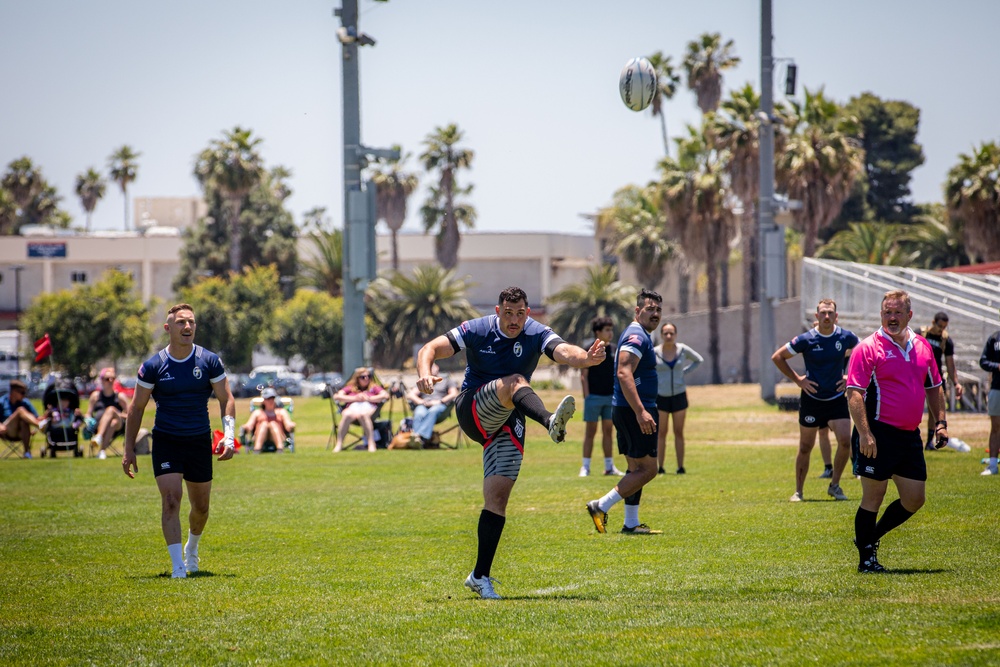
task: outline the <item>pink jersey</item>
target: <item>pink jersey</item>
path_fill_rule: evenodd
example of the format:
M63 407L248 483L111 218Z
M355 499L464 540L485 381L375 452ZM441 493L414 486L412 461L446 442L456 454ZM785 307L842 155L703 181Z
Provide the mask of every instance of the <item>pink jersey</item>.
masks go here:
M900 429L910 431L918 429L923 421L925 394L926 389L939 386L942 382L934 357L933 350L927 340L907 329L908 338L905 348L899 345L881 328L854 348L849 360L847 387L865 390L865 401L868 420L873 419Z

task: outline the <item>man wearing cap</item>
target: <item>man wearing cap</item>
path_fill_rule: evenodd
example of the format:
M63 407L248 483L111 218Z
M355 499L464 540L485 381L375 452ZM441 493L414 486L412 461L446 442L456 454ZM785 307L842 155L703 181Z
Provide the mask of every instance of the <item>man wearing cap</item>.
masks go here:
M37 428L39 424L39 416L32 404L26 399L27 387L24 382L15 379L10 381L10 389L9 393L0 397L0 437L11 442L21 441L24 449L23 458L31 459L30 442L33 427Z
M243 429L246 433L251 435L254 443L253 448L253 453L260 453L263 449L264 444L269 440L275 443L276 449L279 453L284 452L284 445L288 434L294 430L295 425L286 409L279 404L277 394L273 387L265 387L261 393L262 404L261 409L252 411Z

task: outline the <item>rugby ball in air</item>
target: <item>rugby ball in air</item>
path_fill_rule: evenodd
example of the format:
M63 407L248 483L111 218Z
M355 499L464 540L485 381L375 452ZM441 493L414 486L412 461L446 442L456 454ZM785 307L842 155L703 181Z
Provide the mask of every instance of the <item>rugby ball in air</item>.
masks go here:
M619 87L622 100L629 109L638 112L649 106L656 89L656 74L654 68L647 59L639 57L628 60L620 75Z

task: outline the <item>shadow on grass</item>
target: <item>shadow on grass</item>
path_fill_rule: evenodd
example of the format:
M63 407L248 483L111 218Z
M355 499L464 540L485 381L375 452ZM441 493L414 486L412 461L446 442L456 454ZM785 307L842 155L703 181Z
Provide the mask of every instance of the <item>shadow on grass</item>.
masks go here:
M931 574L941 574L951 572L951 569L939 568L892 568L881 574L890 576L897 575Z
M233 573L221 574L216 574L207 570L201 570L197 572L188 574L187 578L190 579L210 577L214 577L235 578L237 575ZM136 578L144 579L171 578L171 571L166 571L155 575L149 575L139 576Z

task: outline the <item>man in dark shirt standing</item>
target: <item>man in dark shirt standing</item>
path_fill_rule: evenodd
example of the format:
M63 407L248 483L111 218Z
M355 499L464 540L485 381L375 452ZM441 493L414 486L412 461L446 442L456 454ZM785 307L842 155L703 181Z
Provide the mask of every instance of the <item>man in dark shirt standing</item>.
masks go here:
M989 440L989 456L987 468L980 474L987 476L998 474L998 456L1000 456L1000 329L992 334L985 344L980 361L980 368L991 373L991 381L987 409L991 425Z
M925 338L931 345L938 370L944 380L947 369L947 376L946 381L951 382L955 389L956 400L961 401L963 394L963 387L958 381L957 373L954 358L954 343L947 330L949 322L949 316L945 311L940 311L935 314L931 326L920 329L916 332ZM927 428L927 435L925 441L925 450L931 451L935 450L934 417L928 409ZM948 394L945 389L945 405L948 406Z
M603 343L607 351L604 361L597 366L581 369L581 381L584 400L584 409L583 418L585 425L582 466L579 473L580 477L590 476L592 451L599 423L602 433L602 446L604 454L604 475L620 476L624 474L614 466L612 447L613 424L612 419L612 402L614 390L614 347L613 343L614 325L610 317L597 317L592 322L592 330L596 339Z

